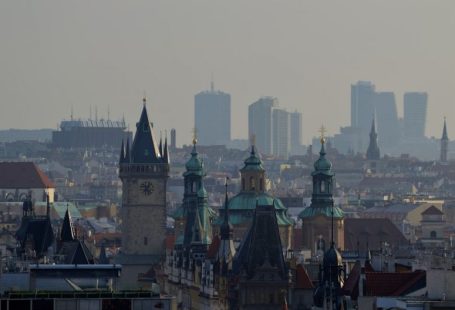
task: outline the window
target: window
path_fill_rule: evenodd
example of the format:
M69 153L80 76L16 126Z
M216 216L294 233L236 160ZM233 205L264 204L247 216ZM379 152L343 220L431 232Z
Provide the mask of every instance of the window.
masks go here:
M146 237L144 237L144 245L148 245L148 238Z
M320 192L323 193L324 193L326 189L325 182L323 181L321 181L320 186Z
M263 191L263 178L260 178L259 183L260 191Z
M430 238L437 238L437 234L436 231L431 231L430 234Z
M251 175L250 180L250 190L255 190L255 181L253 177Z
M245 191L245 178L242 178L242 190Z

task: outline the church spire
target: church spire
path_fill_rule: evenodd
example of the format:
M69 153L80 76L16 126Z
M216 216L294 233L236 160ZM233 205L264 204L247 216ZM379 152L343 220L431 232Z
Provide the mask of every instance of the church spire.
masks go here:
M122 141L120 153L120 157L119 162L120 164L124 163L125 159L125 155L124 151L125 153L124 142L122 138Z
M166 163L170 163L169 153L168 146L167 135L167 131L165 135L164 150L163 159Z
M131 158L130 157L130 151L129 138L127 138L126 146L125 151L125 155L124 162L129 163L130 163Z
M223 218L223 222L220 227L220 234L221 240L230 240L232 236L232 226L229 222L228 198L228 178L226 178L225 189L225 201Z
M64 218L61 230L60 239L60 241L65 242L70 241L74 241L75 239L74 229L73 226L69 209L68 205L67 208Z
M155 141L153 133L153 128L149 120L146 107L146 100L144 96L143 103L143 107L139 122L136 125L136 131L132 145L131 150L131 163L161 163L160 153Z
M376 132L375 119L374 114L373 116L371 130L369 136L370 136L370 140L366 155L367 159L370 160L379 160L380 158L380 151L377 138L378 136Z
M443 134L442 132L441 142L441 146L440 161L444 163L446 163L448 160L448 148L449 140L447 132L446 118L444 116Z

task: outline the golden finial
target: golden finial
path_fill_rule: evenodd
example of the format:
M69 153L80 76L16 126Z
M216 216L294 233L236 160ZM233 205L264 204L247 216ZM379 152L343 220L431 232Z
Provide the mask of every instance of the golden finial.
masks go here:
M321 144L324 144L326 140L325 138L326 128L322 125L319 131L320 133L320 140Z
M193 138L192 142L194 146L195 145L197 144L197 128L193 128Z

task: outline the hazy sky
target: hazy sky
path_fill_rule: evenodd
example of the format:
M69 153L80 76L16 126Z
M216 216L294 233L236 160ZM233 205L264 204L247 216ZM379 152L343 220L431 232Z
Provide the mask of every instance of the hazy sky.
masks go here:
M63 1L0 0L0 128L55 128L62 118L69 118L72 104L75 117L88 117L90 105L98 107L98 117L106 117L109 105L112 119L123 115L133 128L140 114L142 95L146 92L149 102L149 112L157 130L176 127L179 144L189 143L194 119L194 94L209 87L211 73L215 78L215 87L230 93L232 98L233 137L247 137L247 106L261 96L277 96L282 107L303 112L305 142L309 141L323 122L331 135L350 122L350 84L360 80L372 80L378 90L395 91L399 112L402 116L403 93L407 91L426 91L430 94L426 134L441 136L442 116L447 114L449 136L455 140L455 1L390 0L328 1L208 0L156 1L93 0Z

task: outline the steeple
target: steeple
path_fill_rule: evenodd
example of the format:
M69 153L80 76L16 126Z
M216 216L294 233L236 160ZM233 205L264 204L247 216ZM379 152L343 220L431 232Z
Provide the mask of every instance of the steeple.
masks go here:
M228 194L227 190L228 186L227 180L226 178L225 189L225 204L224 208L223 221L220 227L220 234L221 240L228 240L232 239L232 226L229 222L228 198Z
M378 142L377 138L378 136L376 132L375 119L374 114L373 116L371 130L369 136L370 136L370 140L366 155L367 159L370 160L379 160L380 158L380 150L378 146Z
M131 150L131 163L161 163L161 155L155 141L153 134L153 129L151 125L147 113L146 104L146 100L144 97L143 102L144 103L142 111L139 122L136 125L136 131L132 145Z
M446 119L444 116L443 134L442 132L441 142L441 146L440 161L444 163L446 163L448 160L448 148L449 140L447 132Z
M250 156L244 160L244 167L240 171L241 175L242 189L241 187L242 192L255 192L257 193L265 191L265 170L263 166L260 157L256 153L254 141L254 137L252 137L252 141L251 145Z
M126 163L130 163L131 161L130 155L130 151L129 138L127 138L125 153L125 155L124 162Z
M125 153L124 142L122 138L121 150L120 151L120 156L119 163L121 164L125 162Z
M162 132L160 130L160 136L159 147L159 151L161 157L163 153L162 135Z
M168 148L167 133L165 137L164 150L163 159L166 163L170 163L169 152Z
M73 226L69 209L69 207L68 206L64 217L64 218L61 230L60 239L61 242L74 241L75 239L74 229Z

